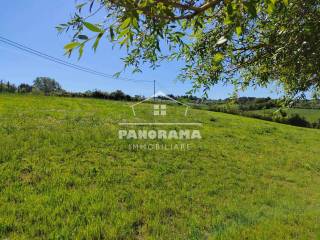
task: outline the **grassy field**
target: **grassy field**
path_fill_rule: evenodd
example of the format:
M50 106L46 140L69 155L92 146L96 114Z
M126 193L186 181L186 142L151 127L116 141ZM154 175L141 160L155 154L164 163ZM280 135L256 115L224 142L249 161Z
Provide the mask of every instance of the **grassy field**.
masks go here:
M131 151L126 146L134 141L118 139L119 121L148 121L150 104L141 105L137 116L133 117L128 103L88 99L57 98L53 97L0 95L0 239L227 239L320 239L320 153L319 130L301 128L237 116L192 109L187 120L202 123L202 140L188 140L192 149L188 151L151 151L147 150ZM179 120L182 107L169 107L168 116L170 121ZM176 143L182 140L148 140L157 142Z
M320 109L306 109L292 108L290 109L285 109L285 110L288 114L290 116L293 114L298 114L303 117L307 120L312 123L314 122L318 122L320 119ZM267 116L272 116L273 112L277 110L275 109L267 109L265 110L261 110L251 111L247 111L250 113L254 113Z

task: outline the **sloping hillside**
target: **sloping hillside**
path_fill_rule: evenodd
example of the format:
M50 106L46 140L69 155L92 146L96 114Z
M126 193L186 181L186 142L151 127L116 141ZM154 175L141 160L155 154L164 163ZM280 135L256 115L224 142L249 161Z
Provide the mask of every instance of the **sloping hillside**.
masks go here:
M150 104L142 104L133 117L129 103L86 99L58 98L53 97L0 95L0 238L17 239L316 239L320 237L320 130L301 128L220 113L192 110L184 121L201 123L202 127L195 125L189 129L199 129L202 139L177 140L173 139L119 139L119 130L142 128L138 126L119 126L119 122L134 122L155 121L149 114ZM188 142L190 150L128 150L129 144L147 142L171 145ZM167 119L171 122L181 120L182 107L169 106ZM165 130L181 130L184 126L164 126Z

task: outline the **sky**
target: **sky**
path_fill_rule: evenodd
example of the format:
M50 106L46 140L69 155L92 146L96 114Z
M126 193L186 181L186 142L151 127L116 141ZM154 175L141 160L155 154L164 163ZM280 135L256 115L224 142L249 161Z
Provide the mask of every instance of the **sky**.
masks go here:
M126 53L125 51L117 48L113 49L111 44L107 40L101 41L96 53L93 53L90 49L86 49L82 58L79 61L76 56L69 58L64 55L64 45L71 41L71 34L58 34L55 28L58 24L68 21L75 10L75 0L11 0L2 2L0 13L0 36L1 36L34 49L69 62L93 69L111 75L123 69L123 63L121 59ZM31 84L36 77L43 76L54 78L60 83L63 88L69 91L77 92L97 89L110 92L119 89L130 95L138 95L149 96L153 94L153 83L139 82L128 82L117 79L109 79L89 74L57 64L19 50L0 42L0 79L16 84L25 83ZM141 80L156 80L156 91L161 91L169 94L182 95L192 88L191 82L182 82L175 80L182 65L182 62L163 62L160 67L155 70L153 70L144 65L142 74L133 74L128 70L120 76ZM223 99L229 97L233 91L233 87L220 85L213 87L209 92L209 98L216 99ZM252 89L240 93L240 96L271 97L275 97L278 95L270 89ZM203 96L200 91L196 96Z

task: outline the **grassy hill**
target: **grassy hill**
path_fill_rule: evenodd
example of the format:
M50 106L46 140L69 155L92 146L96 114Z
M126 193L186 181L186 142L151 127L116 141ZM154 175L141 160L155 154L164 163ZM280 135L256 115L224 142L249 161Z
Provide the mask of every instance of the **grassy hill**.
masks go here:
M129 103L98 100L31 96L0 95L0 239L209 239L320 239L320 130L301 128L237 116L200 110L191 110L187 121L201 123L202 140L188 140L191 146L190 151L152 151L148 150L130 151L126 146L136 140L122 140L118 139L119 121L150 121L149 104L142 104L136 117L132 116ZM170 107L168 117L170 121L180 120L182 107ZM150 140L173 145L182 140ZM173 126L178 130L183 127Z

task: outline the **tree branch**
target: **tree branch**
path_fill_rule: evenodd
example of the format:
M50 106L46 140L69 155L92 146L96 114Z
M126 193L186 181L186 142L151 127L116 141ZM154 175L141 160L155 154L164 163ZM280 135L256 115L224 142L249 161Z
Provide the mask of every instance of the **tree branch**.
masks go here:
M185 15L181 15L173 18L176 20L187 19L190 19L204 12L210 8L215 6L224 0L213 0L206 3L199 7L197 7L195 8L193 13Z
M184 10L188 10L199 11L200 9L200 8L193 5L181 4L183 3L177 2L173 2L169 0L157 0L157 2L166 3L164 4L170 5L177 8Z

